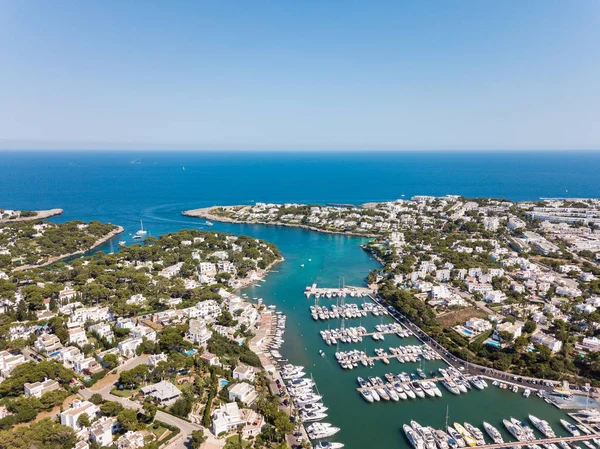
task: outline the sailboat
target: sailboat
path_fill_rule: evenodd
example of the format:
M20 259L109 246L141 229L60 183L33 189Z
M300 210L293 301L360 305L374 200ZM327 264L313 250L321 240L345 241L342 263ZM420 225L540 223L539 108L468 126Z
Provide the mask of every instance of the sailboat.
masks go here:
M114 254L114 249L113 244L111 239L110 243L111 251L107 254L112 255Z
M147 231L143 229L143 224L142 220L140 220L140 224L141 228L136 233L136 235L142 236L147 234Z

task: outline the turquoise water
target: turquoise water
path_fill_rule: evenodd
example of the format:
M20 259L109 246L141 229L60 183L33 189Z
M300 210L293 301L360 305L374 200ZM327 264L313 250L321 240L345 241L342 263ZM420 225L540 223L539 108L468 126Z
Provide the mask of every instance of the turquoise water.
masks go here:
M245 290L249 297L261 297L267 303L274 304L288 316L285 342L280 351L291 363L303 365L314 378L329 410L327 421L342 429L332 440L342 442L350 449L373 447L389 447L410 448L401 431L402 425L413 419L424 425L431 425L440 428L444 426L448 406L449 422L464 421L481 426L484 419L497 427L510 440L502 425L502 419L511 416L525 421L529 413L548 420L558 435L567 435L558 421L565 414L534 396L525 399L520 395L491 386L485 391L471 390L466 394L454 396L440 386L443 394L442 398L428 398L395 402L366 403L357 392L357 377L382 376L389 372L416 373L419 363L399 363L393 358L388 366L378 361L373 368L358 367L352 370L342 370L334 358L336 347L327 346L320 337L319 330L342 327L340 320L312 321L309 308L315 300L307 300L303 292L305 287L315 282L321 287L337 287L342 277L347 285L364 286L366 273L378 264L358 247L365 239L321 234L285 228L277 229L284 255L289 257L268 276L265 282ZM415 338L399 338L394 335L386 335L383 342L365 338L361 344L339 344L339 350L361 349L374 356L373 348L386 348L390 346L419 344ZM370 315L360 320L346 320L346 326L364 325L370 332L376 324L392 322L390 317L374 317ZM423 369L427 373L445 365L440 361L424 361ZM319 305L335 303L335 299L319 299ZM362 302L363 298L346 298L347 302ZM319 349L325 350L326 358L319 355Z
M205 153L4 153L0 154L0 207L31 209L59 207L66 210L56 221L75 219L111 222L125 226L125 233L112 241L116 250L119 239L132 243L131 234L138 229L140 218L152 235L199 227L202 221L180 215L181 210L218 204L247 204L256 201L327 203L332 202L355 203L398 198L402 195L455 193L471 196L494 196L520 200L568 194L572 196L600 196L600 178L596 174L600 161L600 153L557 152L553 153L418 153L233 154ZM447 406L451 421L467 421L479 426L484 419L495 425L508 437L501 425L501 419L511 416L524 420L529 412L548 420L559 435L566 434L557 422L564 414L535 397L526 398L495 387L457 396L443 390L443 398L368 404L356 392L356 376L382 375L386 372L416 371L418 365L392 361L389 367L378 361L374 367L343 371L334 360L335 348L329 347L321 340L318 330L341 325L333 321L315 323L310 316L304 288L316 282L322 287L337 287L341 281L348 285L364 285L366 274L378 264L358 247L365 239L316 233L299 229L215 223L214 230L254 236L276 243L286 259L262 282L246 291L250 297L262 297L267 304L274 304L288 316L288 327L281 352L293 363L306 366L313 375L329 409L327 421L343 429L334 439L345 443L347 449L374 447L409 447L401 432L402 424L414 419L425 425L444 426ZM359 347L372 354L374 348L417 343L413 340L388 336L383 343L367 339L359 345L340 345L340 349ZM375 324L391 320L370 317L359 323L371 330ZM426 372L439 368L440 361L423 366ZM326 351L326 358L319 357L319 349ZM347 325L360 324L355 320L350 320Z

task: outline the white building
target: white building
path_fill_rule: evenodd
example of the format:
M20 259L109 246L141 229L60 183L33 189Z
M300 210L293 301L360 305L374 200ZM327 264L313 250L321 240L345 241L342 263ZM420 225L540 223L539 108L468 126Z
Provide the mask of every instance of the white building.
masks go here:
M256 399L258 395L254 386L244 382L242 382L235 385L229 389L229 400L233 401L238 400L247 405L252 404Z
M156 400L162 405L170 405L174 403L179 397L182 394L180 390L171 383L164 380L160 382L152 385L150 385L142 388L141 391L144 395L146 397L150 396Z
M131 338L131 337L119 342L118 347L120 352L123 357L128 358L134 357L136 354L136 350L139 345L143 343L141 338Z
M77 328L71 329L68 331L69 335L69 343L78 344L76 345L82 346L87 344L88 340L85 331L81 328Z
M157 337L156 332L151 328L147 326L143 325L139 325L130 329L130 334L129 334L131 338L140 338L138 339L146 338L147 340L155 342Z
M204 346L212 336L212 332L206 327L206 322L203 320L199 320L193 319L189 321L189 330L187 336L188 339L197 344L201 346Z
M547 346L554 353L559 352L562 347L562 341L558 340L555 338L540 331L538 331L532 335L532 342L542 345Z
M250 366L239 364L233 371L233 379L243 381L253 382L256 376L256 372L254 368Z
M502 291L496 290L490 290L492 291L485 292L483 296L483 298L484 302L491 303L501 303L505 301L506 301L507 297Z
M60 388L60 384L56 381L51 379L46 379L42 382L28 383L30 382L24 383L24 393L25 397L35 397L40 398L46 393Z
M22 354L14 355L4 349L3 351L0 351L0 370L2 377L6 378L10 376L10 372L17 366L25 362L25 358Z
M244 424L245 420L241 417L239 408L236 402L223 404L218 408L213 411L212 420L212 431L217 436L223 433L227 433L231 430L236 428Z
M468 320L465 324L466 328L476 332L481 333L492 329L491 323L486 320L474 317Z
M78 430L82 427L77 422L78 418L83 414L87 414L91 422L96 417L99 411L99 407L88 401L83 401L76 399L71 403L70 408L60 413L61 424L72 428Z
M117 417L101 417L100 419L92 424L89 429L89 437L90 441L95 442L100 446L111 446L113 441L113 435L118 429Z

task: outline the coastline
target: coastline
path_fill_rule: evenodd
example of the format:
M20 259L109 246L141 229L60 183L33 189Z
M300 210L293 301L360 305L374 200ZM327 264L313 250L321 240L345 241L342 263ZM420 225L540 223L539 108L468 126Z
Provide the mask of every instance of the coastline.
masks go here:
M77 251L72 253L56 256L53 257L40 264L32 265L25 265L16 267L11 271L16 272L45 267L52 264L64 259L74 256L81 255L96 248L109 240L117 235L121 234L125 229L121 226L117 226L115 229L104 236L95 241L93 245L87 249Z
M53 209L34 211L32 212L36 212L36 216L26 217L21 217L13 219L4 219L0 220L0 224L10 223L15 222L29 221L46 219L55 216L60 215L64 212L63 209L57 208Z
M242 220L236 220L231 218L213 214L210 212L216 207L227 209L238 207L245 207L243 206L214 206L207 208L201 208L183 211L181 213L182 215L196 218L203 218L214 221L226 223L245 224L256 224L268 226L279 226L304 229L327 234L332 234L370 238L376 238L379 236L375 234L366 234L349 231L336 231L326 230L307 225L299 224L294 224L279 222L266 222Z
M258 282L263 280L273 267L285 260L283 257L281 257L272 262L264 269L257 269L258 277L253 279L247 278L237 280L238 284L234 289L235 293L242 289L252 286Z

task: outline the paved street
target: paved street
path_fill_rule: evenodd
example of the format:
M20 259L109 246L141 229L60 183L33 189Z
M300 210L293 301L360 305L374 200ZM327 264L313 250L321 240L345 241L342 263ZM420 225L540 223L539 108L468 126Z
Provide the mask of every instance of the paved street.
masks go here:
M172 449L183 449L188 447L187 444L193 431L203 429L200 425L194 424L182 419L159 410L156 415L156 419L171 425L178 427L181 431L180 435L168 444L165 448ZM94 394L98 393L106 400L117 402L128 408L138 410L142 408L140 404L129 399L116 396L109 392L114 387L113 382L96 389L92 387L88 389L83 389L79 392L83 398L88 399ZM129 360L118 368L117 372L131 369L138 365L147 363L148 356L138 356ZM222 446L221 442L212 437L209 431L204 429L205 435L209 437L211 445L216 443Z

